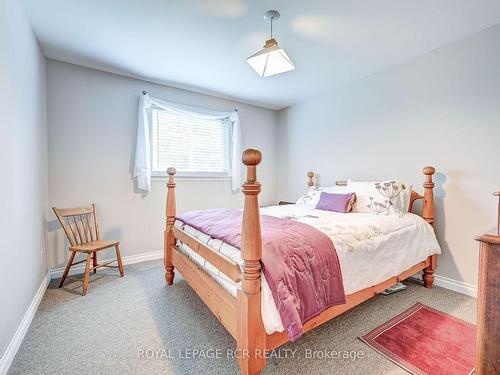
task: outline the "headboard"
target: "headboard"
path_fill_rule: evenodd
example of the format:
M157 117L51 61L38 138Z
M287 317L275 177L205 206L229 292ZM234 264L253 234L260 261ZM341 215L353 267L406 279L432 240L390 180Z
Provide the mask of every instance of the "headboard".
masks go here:
M415 201L420 200L424 200L423 205L422 216L429 224L433 225L435 218L435 204L433 191L435 184L432 179L435 172L435 168L431 166L428 166L422 169L425 176L425 180L423 184L424 190L424 195L421 195L414 191L411 192L409 208L408 212L412 212L414 205ZM307 183L308 187L312 187L314 184L313 177L314 179L314 172L307 172L307 179L308 177ZM347 181L336 181L336 186L347 186Z

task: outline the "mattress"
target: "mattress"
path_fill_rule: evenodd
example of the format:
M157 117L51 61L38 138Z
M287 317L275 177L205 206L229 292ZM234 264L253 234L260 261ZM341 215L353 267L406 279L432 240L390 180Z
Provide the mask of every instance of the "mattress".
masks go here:
M324 233L331 239L337 252L341 268L345 293L350 294L382 282L406 270L430 256L441 252L432 227L419 216L409 213L402 217L378 215L367 213L338 213L316 209L306 205L285 205L261 208L260 215L267 215L295 220L312 226ZM261 306L263 323L267 333L282 332L284 328L267 282L262 274ZM235 298L239 286L185 244L178 243L179 250L194 261L229 293ZM185 231L230 259L241 265L242 261L239 250L217 239L210 237L176 219L175 226Z

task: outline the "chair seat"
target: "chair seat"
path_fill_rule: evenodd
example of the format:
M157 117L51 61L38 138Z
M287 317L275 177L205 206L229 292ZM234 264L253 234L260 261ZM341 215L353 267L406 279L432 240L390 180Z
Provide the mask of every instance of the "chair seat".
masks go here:
M70 246L69 249L70 251L74 251L86 253L92 253L92 252L108 248L119 244L119 241L113 240L96 240L98 241L94 241L79 245Z

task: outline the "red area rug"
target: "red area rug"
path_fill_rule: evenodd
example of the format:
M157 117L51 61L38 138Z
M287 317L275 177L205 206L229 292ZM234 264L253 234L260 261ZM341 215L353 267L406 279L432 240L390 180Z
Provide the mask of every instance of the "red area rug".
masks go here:
M465 375L474 373L475 357L475 326L469 323L419 303L417 304L360 338L364 342L383 355L412 374L421 375Z

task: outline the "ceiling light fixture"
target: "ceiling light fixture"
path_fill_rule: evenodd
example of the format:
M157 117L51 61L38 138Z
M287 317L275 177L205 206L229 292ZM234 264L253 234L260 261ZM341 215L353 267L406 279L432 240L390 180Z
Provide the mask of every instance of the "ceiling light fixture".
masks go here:
M266 77L293 70L296 68L284 50L278 47L278 43L276 39L273 38L273 21L278 19L280 17L280 13L275 10L269 10L264 15L265 20L270 20L271 30L271 38L265 42L262 50L247 58L247 62L257 73L260 77Z

